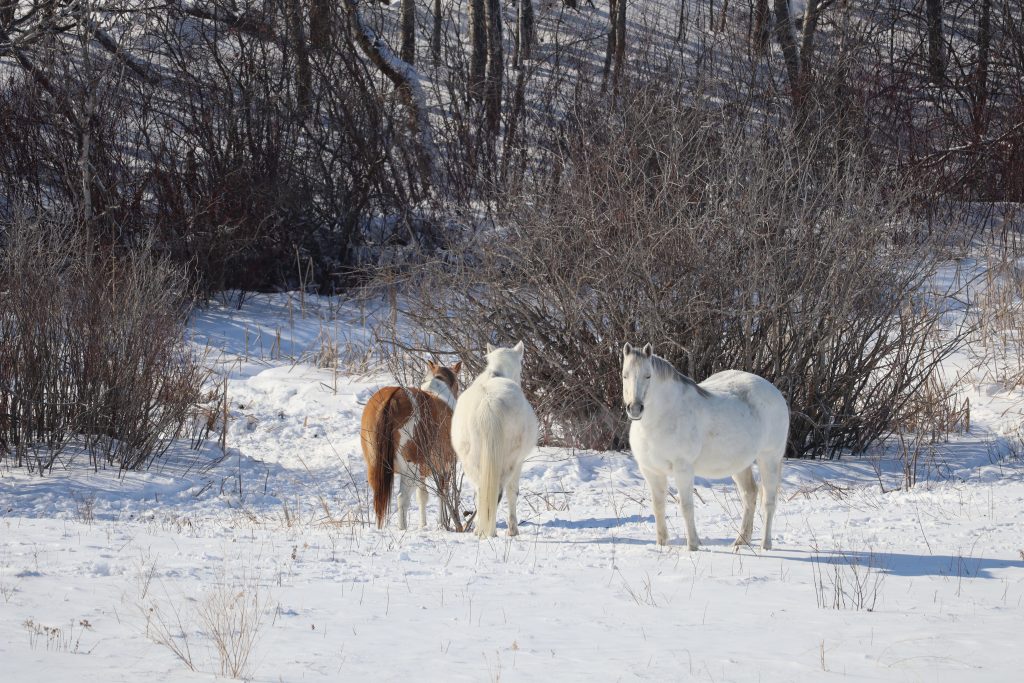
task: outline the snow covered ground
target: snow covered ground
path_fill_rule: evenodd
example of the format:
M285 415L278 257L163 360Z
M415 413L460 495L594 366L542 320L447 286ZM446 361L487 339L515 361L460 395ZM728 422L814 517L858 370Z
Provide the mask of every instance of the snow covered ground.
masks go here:
M230 423L225 458L215 443L198 453L183 448L151 471L124 476L86 470L84 458L43 478L0 469L0 657L3 681L194 681L237 672L257 681L352 680L637 680L785 681L846 677L871 680L1012 680L1024 669L1024 469L1011 432L1020 422L1021 395L992 385L971 388L972 432L923 455L918 487L902 491L900 464L879 458L834 462L786 462L773 551L732 548L740 506L731 481L699 481L696 515L704 546L698 553L685 550L678 509L669 511L673 546L659 549L645 485L630 454L538 449L525 468L519 507L521 536L484 541L435 529L436 505L432 500L429 530L378 529L368 524L367 493L358 438L361 404L387 377L353 376L314 366L327 338L335 341L349 364L358 365L372 342L365 325L373 309L336 300L279 295L250 298L240 309L215 305L195 317L192 342L214 348L229 379Z

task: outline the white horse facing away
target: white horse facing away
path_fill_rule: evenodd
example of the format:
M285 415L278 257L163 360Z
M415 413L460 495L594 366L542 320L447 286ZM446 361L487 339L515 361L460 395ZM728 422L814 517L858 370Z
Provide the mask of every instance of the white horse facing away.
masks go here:
M743 518L735 545L748 545L752 534L757 492L752 466L756 461L760 475L765 524L762 548L771 549L771 528L789 429L789 409L781 392L767 380L755 374L734 370L719 372L698 384L675 369L668 361L654 354L650 343L639 351L627 343L623 349L623 399L630 421L630 444L642 474L651 488L658 544L666 545L669 539L665 516L665 503L669 473L674 475L680 498L680 509L686 525L688 548L695 551L699 545L693 513L693 484L695 475L713 478L732 476L743 498Z
M524 460L536 445L538 434L538 421L521 388L523 345L521 341L514 348L497 348L487 344L487 367L459 397L452 417L451 432L452 444L458 459L477 492L476 534L481 538L496 536L497 508L503 489L508 503L508 536L518 535L516 510L520 475Z

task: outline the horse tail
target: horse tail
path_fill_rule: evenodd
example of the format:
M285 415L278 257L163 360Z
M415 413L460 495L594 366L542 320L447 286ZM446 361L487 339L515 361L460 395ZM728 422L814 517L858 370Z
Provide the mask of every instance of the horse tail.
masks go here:
M477 527L481 536L492 536L496 534L497 508L501 498L501 472L507 449L504 419L486 397L480 404L480 421L478 432L481 436L479 457L480 479L478 486L477 513Z
M363 425L363 447L368 469L368 482L374 497L373 506L378 528L383 528L389 508L393 488L396 447L394 433L401 426L397 424L398 405L396 399L400 390L398 387L387 387L374 397L380 396L381 405L370 429Z

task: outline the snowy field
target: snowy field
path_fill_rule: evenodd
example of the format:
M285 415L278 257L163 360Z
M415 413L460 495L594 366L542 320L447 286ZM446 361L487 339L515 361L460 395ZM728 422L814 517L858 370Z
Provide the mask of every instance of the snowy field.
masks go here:
M436 502L431 500L430 529L404 532L370 526L359 432L361 404L387 377L349 375L314 366L326 335L339 343L350 363L370 345L364 306L280 295L251 298L240 310L215 304L194 318L193 343L212 348L229 378L230 415L226 457L214 443L197 453L184 448L145 473L90 472L82 459L59 466L46 478L0 469L0 653L3 681L210 681L232 672L257 681L356 680L631 680L790 681L846 677L856 680L1014 680L1024 668L1024 469L1010 433L1021 423L1021 396L991 385L970 387L972 432L922 455L918 486L905 492L899 463L878 457L834 462L786 462L773 550L732 549L740 507L731 480L699 481L696 516L704 547L687 552L678 508L670 508L671 547L657 548L647 489L630 454L537 449L524 470L519 508L521 536L508 539L501 511L498 538L486 542L436 529Z

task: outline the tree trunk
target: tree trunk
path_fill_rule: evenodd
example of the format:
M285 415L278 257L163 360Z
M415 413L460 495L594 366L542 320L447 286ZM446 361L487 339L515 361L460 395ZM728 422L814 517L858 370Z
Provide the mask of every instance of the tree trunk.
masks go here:
M795 37L793 24L789 9L789 0L774 0L775 20L775 33L784 57L788 81L794 105L799 106L800 98L800 57Z
M932 82L938 84L944 80L945 68L945 62L942 15L942 0L926 0L926 14L929 50L929 71Z
M769 0L755 0L754 13L754 25L752 39L752 46L756 54L762 55L766 52L769 41L770 14L769 9Z
M534 11L532 0L518 0L518 27L516 64L521 67L524 61L530 58L531 48L535 39L534 18Z
M433 7L433 21L431 41L431 49L432 59L435 65L440 65L441 59L442 14L441 0L434 0Z
M800 69L801 89L804 90L807 82L811 75L813 66L814 44L816 29L818 24L820 0L807 0L803 21L800 52Z
M471 96L479 97L483 94L483 90L487 60L487 46L488 36L485 12L485 0L469 0L469 27L470 53L469 80L469 88Z
M676 42L681 43L685 40L688 15L686 5L686 0L681 0L678 14Z
M351 30L359 47L379 70L392 82L409 112L409 125L417 144L422 179L429 186L440 189L436 154L427 104L427 97L415 68L401 60L362 18L359 12L359 0L346 0Z
M402 60L411 65L415 65L415 19L416 17L414 0L401 0L400 13L401 41L400 56Z
M330 47L331 29L331 0L311 0L309 36L311 46L314 50L323 51Z
M525 107L525 87L526 69L520 69L517 74L513 92L511 111L508 121L506 133L504 140L504 152L502 156L500 176L503 186L509 181L509 165L517 150L524 147L517 142L520 123Z
M978 62L975 77L973 116L973 122L976 135L981 136L985 134L987 127L987 117L988 73L990 61L991 29L991 0L981 0L981 15L979 19L978 38Z
M485 103L488 124L492 132L497 132L500 124L503 71L503 34L501 8L501 0L486 0L487 38L487 53Z
M297 107L303 117L308 116L312 110L312 71L309 54L309 46L307 42L304 26L302 8L300 0L287 0L287 20L290 43L295 57L296 101Z
M627 0L617 0L616 4L615 52L614 85L614 91L617 92L619 83L624 66L625 57L626 35L626 10Z
M13 28L16 7L19 0L0 0L0 33L5 33Z
M607 79L610 74L617 41L616 35L617 27L617 5L620 0L609 0L609 22L608 39L602 75L602 93L606 90Z

